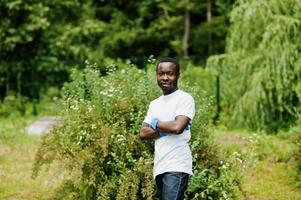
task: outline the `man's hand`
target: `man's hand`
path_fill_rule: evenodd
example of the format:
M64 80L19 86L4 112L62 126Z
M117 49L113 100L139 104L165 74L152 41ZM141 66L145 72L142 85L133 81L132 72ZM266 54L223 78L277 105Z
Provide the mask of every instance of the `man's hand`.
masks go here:
M158 131L151 128L150 126L151 125L147 123L143 123L141 128L140 131L139 136L141 140L150 139L156 139L160 137L160 135Z
M154 118L151 122L150 127L156 131L159 131L160 138L161 137L167 136L167 133L164 132L157 129L157 125L159 121L158 118Z

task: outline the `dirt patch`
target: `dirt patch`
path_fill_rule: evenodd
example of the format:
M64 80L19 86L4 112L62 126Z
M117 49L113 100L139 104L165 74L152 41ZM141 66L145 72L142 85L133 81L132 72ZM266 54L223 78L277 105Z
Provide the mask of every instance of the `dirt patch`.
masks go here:
M224 135L226 136L222 136L217 139L218 140L217 142L221 144L240 144L238 145L246 147L250 146L250 142L249 142L248 138L245 137L240 135Z
M38 120L37 121L26 128L26 133L30 135L41 135L49 132L52 128L54 126L62 120L58 117L54 116L49 116L47 117L43 117Z

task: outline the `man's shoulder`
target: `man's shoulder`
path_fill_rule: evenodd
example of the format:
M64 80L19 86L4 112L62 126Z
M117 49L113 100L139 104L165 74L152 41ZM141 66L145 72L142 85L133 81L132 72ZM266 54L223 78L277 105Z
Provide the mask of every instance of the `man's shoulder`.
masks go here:
M150 102L150 105L157 103L159 101L160 101L161 96L158 97L154 99Z
M179 94L181 97L190 99L194 100L194 97L193 99L192 95L185 91L179 89Z

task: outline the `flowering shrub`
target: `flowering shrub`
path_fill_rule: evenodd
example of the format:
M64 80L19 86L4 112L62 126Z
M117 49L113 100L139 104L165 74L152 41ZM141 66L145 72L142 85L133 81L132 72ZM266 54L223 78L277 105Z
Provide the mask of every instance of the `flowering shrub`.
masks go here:
M155 193L155 184L152 176L153 148L153 141L141 142L138 136L139 130L146 113L150 101L161 94L159 89L156 85L154 70L149 73L138 69L130 63L116 71L114 64L110 67L106 76L100 76L99 72L95 66L89 65L82 71L74 70L71 77L72 81L64 86L64 97L62 101L64 108L62 112L63 122L59 125L49 134L44 136L42 144L36 156L33 173L36 177L42 165L58 160L70 172L70 176L59 188L56 193L56 198L73 199L154 199ZM211 142L206 126L211 107L210 100L198 86L188 82L185 76L180 81L180 88L192 94L196 101L197 112L192 129L192 135L191 146L193 154L195 175L192 179L186 198L209 199L226 199L233 196L233 189L235 185L233 177L229 178L225 174L231 171L230 166L225 167L220 164L217 151ZM214 182L215 188L208 187Z

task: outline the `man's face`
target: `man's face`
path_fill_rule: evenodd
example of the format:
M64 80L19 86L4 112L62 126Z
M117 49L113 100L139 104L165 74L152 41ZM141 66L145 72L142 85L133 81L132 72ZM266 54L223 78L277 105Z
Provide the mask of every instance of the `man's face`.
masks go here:
M176 65L174 63L170 62L161 62L163 63L159 63L157 70L157 82L159 86L162 90L164 94L169 94L176 90L177 88L177 81L179 77L180 74L177 73Z

